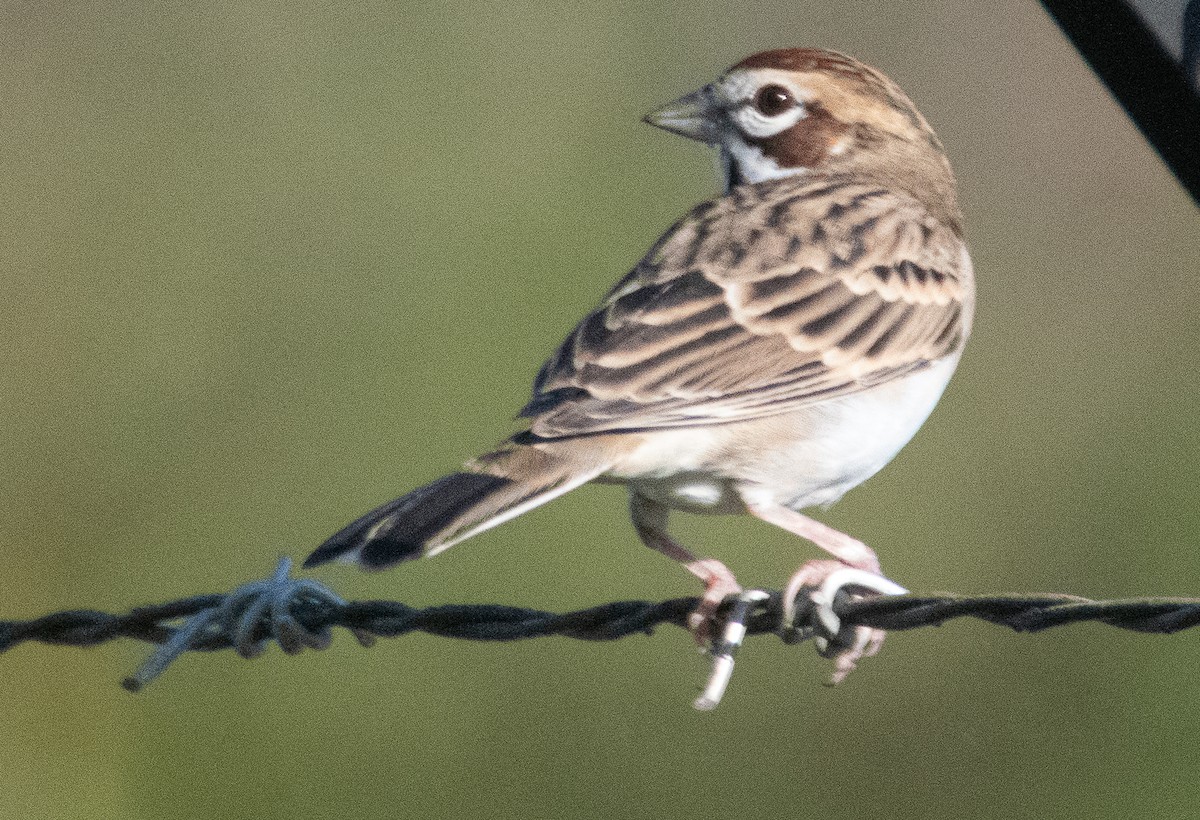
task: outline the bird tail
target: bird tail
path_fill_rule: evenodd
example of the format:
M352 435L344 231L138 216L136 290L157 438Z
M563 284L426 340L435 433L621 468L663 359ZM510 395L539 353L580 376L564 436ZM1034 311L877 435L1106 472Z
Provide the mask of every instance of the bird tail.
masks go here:
M304 561L307 568L333 560L355 563L369 569L381 569L400 562L441 551L549 501L599 476L607 465L590 461L580 447L555 447L549 442L511 443L466 465L466 471L448 475L368 512L329 538Z

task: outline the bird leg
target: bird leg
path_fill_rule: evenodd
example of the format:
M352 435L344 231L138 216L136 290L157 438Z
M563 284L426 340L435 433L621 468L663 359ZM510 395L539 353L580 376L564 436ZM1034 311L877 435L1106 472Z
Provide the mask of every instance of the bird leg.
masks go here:
M880 563L875 551L861 541L816 520L780 505L768 505L752 504L747 506L751 514L760 519L810 541L836 558L841 564L879 574Z
M726 597L743 591L733 573L720 560L699 558L669 535L666 528L669 510L665 505L635 493L630 494L630 511L634 526L642 542L649 547L684 565L687 570L698 577L706 587L698 608L688 617L688 626L698 645L706 646L714 634L714 621L716 610Z

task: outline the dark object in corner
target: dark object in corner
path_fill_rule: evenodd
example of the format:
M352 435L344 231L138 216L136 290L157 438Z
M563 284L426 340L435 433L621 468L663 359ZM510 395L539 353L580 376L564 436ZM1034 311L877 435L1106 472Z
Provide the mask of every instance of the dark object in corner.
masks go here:
M1042 0L1044 6L1086 61L1122 106L1198 206L1200 202L1200 96L1189 83L1182 66L1173 60L1139 16L1124 0ZM1195 29L1200 11L1196 0L1191 1L1185 19L1185 40L1190 26ZM1194 44L1189 55L1194 57Z

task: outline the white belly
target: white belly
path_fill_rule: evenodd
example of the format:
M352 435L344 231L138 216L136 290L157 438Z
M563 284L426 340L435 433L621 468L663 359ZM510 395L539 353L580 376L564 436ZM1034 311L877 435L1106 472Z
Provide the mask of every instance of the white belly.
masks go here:
M675 508L699 512L725 513L745 511L745 502L780 504L795 509L830 504L884 467L915 434L936 405L957 363L957 357L949 357L922 371L863 392L805 407L791 413L743 422L648 432L641 446L617 463L607 477L630 483L634 491Z

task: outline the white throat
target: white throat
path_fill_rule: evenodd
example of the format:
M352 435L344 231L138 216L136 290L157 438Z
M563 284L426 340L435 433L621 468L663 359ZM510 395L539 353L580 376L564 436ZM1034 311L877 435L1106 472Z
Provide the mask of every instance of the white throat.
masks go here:
M724 176L726 192L737 184L754 183L806 173L809 169L804 167L782 168L774 159L767 157L759 146L749 144L738 138L731 138L721 145L719 157L720 169Z

